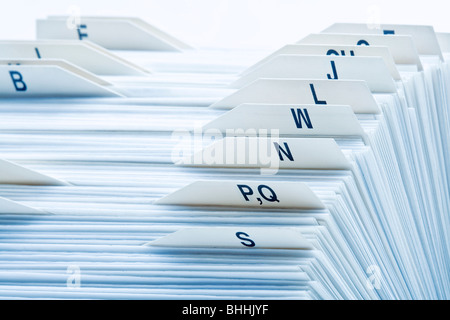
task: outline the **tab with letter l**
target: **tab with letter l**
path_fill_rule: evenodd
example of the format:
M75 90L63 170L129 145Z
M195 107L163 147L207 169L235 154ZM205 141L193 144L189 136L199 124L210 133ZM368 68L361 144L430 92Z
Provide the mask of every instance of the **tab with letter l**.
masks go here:
M293 79L275 79L261 78L238 90L211 105L210 108L225 109L232 109L237 106L244 103L273 104L314 104L326 107L328 105L350 105L355 114L380 114L380 109L368 87L366 82L362 80L315 80Z

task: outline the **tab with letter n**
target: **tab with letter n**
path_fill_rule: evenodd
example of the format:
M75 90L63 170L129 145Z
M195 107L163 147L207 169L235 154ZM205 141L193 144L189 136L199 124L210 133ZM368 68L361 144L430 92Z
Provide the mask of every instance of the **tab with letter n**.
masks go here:
M180 166L201 167L232 168L238 168L273 169L269 172L280 169L340 170L347 170L351 169L350 164L336 142L334 138L275 138L253 137L227 137L217 141L197 152L178 161L176 165Z

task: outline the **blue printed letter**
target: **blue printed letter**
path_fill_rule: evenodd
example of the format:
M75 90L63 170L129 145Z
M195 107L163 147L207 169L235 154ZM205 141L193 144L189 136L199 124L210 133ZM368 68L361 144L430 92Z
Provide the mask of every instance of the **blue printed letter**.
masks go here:
M19 72L15 71L9 71L11 78L15 87L16 91L26 91L27 89L27 87L24 81L22 76Z

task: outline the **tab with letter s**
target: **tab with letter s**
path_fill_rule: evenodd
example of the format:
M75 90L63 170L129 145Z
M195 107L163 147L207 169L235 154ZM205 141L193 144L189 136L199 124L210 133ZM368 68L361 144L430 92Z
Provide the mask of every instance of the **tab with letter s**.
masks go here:
M230 227L188 228L182 229L145 244L143 245L159 247L198 248L246 249L280 249L303 250L314 250L314 246L302 234L300 230L288 227L251 227L244 226L240 227Z

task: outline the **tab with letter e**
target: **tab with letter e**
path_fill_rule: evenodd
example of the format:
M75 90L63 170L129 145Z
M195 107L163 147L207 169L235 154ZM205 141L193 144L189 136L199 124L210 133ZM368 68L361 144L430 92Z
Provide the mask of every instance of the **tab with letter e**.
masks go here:
M367 136L352 109L348 106L343 106L331 105L324 107L305 105L263 104L242 104L208 123L202 127L203 132L210 130L217 130L227 134L231 131L236 135L246 135L247 131L257 129L276 130L281 137L341 137L362 139L367 143Z
M181 51L192 47L170 35L138 18L122 17L83 17L61 16L51 16L46 19L38 19L36 25L37 39L70 40L78 40L83 41L88 40L110 50L137 50L160 51Z
M412 37L408 35L404 35L398 36L390 35L358 34L348 34L326 33L318 33L314 34L310 34L296 43L301 44L319 45L318 44L331 46L342 45L354 45L362 47L379 46L384 46L388 48L396 64L403 69L410 69L414 66L414 71L422 71L423 69L422 63L418 52Z
M304 237L300 231L295 228L283 227L251 227L244 226L240 227L228 227L188 228L182 229L145 244L143 245L160 247L199 248L247 249L279 249L302 250L314 250L314 246Z
M300 182L262 181L258 182L252 181L196 181L154 202L160 205L210 206L219 207L224 207L283 208L312 209L323 209L324 205L306 184Z
M113 90L111 84L89 72L65 61L61 60L30 60L24 59L8 60L2 59L0 62L0 97L5 98L57 97L117 97L121 95Z
M386 65L381 57L358 57L336 56L320 56L298 55L279 55L268 61L252 71L233 82L229 87L236 88L241 88L260 78L285 78L339 80L365 80L372 93L396 93L396 85Z
M232 109L237 106L244 103L273 104L310 104L322 106L335 105L350 105L355 114L380 114L380 109L365 81L361 80L315 80L293 79L273 79L261 78L238 90L211 105L210 108L225 109Z
M35 40L33 41L0 41L0 59L57 59L64 60L79 67L97 75L104 76L122 75L133 76L139 76L148 75L149 71L122 58L99 46L89 41L55 40Z
M389 48L382 46L367 46L347 45L308 44L290 44L283 47L244 71L241 75L242 76L250 72L271 59L279 55L284 54L316 55L339 56L363 56L382 57L394 80L401 80L401 78L389 49Z
M335 23L321 32L326 33L338 33L367 34L396 35L408 35L412 37L420 55L431 55L438 56L442 61L443 59L442 53L433 27L425 25L413 25L391 24L382 24L376 27L369 24L357 23Z

